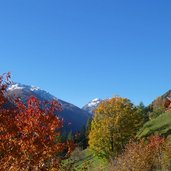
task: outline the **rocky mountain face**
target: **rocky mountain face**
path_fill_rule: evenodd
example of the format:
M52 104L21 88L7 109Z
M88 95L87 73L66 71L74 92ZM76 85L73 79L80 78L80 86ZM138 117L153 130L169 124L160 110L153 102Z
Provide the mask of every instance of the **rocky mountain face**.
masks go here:
M25 103L29 97L30 96L32 95L39 99L41 102L46 101L58 100L58 101L62 106L62 110L63 111L55 113L58 115L62 118L64 119L64 129L67 131L71 130L74 132L81 129L84 126L82 125L86 125L89 116L88 112L85 111L74 105L57 98L46 91L43 90L38 87L20 84L13 84L12 86L8 88L8 95L11 96L20 97Z
M89 103L82 107L82 109L92 115L93 115L95 110L96 110L99 105L103 100L98 98L94 98L96 99L91 100Z

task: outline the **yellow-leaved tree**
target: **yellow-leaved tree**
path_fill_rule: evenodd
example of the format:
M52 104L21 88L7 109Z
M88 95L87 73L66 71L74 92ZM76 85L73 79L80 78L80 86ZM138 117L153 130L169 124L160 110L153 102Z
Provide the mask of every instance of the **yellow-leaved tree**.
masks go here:
M92 149L98 156L103 157L109 159L119 154L129 140L134 137L138 129L142 123L143 121L143 117L137 111L136 107L131 103L129 99L125 98L117 97L112 98L112 99L102 102L96 110L95 113L91 126L91 130L89 136L89 143L90 149Z

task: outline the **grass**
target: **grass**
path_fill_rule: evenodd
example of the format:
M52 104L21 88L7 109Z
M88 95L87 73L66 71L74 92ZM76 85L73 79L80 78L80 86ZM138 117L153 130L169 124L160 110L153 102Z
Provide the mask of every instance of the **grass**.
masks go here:
M96 170L101 171L99 170L107 171L108 163L107 161L101 159L96 156L94 156L94 155L90 149L88 149L90 148L86 149L82 151L81 151L77 149L73 152L70 158L71 159L66 160L65 163L67 165L69 164L67 163L73 161L73 168L72 170L80 171L84 170L93 171L98 171Z
M147 122L139 132L137 136L138 137L140 138L148 136L152 134L156 134L163 135L167 136L171 134L171 112L168 112L164 113L159 116L158 117Z

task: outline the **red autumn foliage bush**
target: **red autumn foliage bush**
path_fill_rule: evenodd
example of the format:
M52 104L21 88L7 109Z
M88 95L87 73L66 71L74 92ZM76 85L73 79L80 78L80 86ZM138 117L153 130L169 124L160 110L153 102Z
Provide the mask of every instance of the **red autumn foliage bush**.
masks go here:
M49 170L53 168L58 169L61 160L67 158L73 150L75 145L72 141L69 141L64 143L59 141L60 129L63 125L63 120L58 117L54 114L56 110L60 110L62 108L56 99L43 108L41 108L39 100L32 96L28 99L28 103L24 104L21 100L17 99L14 100L16 106L11 105L7 96L7 89L10 84L10 74L6 74L6 79L4 79L4 75L0 77L0 170Z

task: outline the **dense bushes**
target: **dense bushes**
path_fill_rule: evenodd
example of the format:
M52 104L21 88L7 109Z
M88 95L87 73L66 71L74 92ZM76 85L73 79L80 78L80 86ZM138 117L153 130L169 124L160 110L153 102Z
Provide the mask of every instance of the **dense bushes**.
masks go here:
M155 170L160 171L160 170L165 171L169 171L171 168L171 163L170 159L171 155L171 146L169 142L165 139L161 137L157 136L152 136L147 139L148 140L142 139L138 142L132 141L127 144L127 145L123 153L113 160L111 168L112 171L141 171L157 171Z

